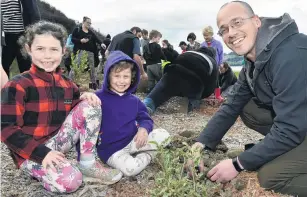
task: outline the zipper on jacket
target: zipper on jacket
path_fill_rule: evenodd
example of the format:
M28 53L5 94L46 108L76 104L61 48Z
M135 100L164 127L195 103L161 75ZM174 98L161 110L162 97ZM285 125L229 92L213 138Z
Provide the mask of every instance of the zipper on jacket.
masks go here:
M58 113L58 99L56 89L55 79L53 75L54 74L51 74L53 79L53 89L55 90L51 93L53 94L53 92L56 94L54 96L56 100L56 110Z

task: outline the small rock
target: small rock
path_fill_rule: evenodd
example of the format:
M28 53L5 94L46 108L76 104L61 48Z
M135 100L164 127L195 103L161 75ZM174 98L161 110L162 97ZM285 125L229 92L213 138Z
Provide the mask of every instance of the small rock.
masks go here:
M195 132L187 130L184 131L178 134L183 137L188 138L193 137L191 136L195 135Z
M216 149L222 151L224 153L226 153L228 151L228 147L226 145L222 140L219 145L218 143L218 147L217 145Z
M131 182L137 181L137 177L135 176L131 176L131 178L130 176L128 180Z
M234 179L232 182L232 183L236 190L240 191L246 188L247 184L246 182L240 179Z

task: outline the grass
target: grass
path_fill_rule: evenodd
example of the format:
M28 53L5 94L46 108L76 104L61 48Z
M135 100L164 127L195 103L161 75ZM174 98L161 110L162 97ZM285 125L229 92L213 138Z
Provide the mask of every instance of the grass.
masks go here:
M15 59L12 64L10 68L10 78L9 76L10 79L16 75L20 73L18 66L18 64L16 60L17 59Z

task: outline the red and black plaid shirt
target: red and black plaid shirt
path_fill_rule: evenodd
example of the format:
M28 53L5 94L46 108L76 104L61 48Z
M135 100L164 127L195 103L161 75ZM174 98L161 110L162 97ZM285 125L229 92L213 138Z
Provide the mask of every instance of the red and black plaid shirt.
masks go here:
M44 144L47 140L56 135L59 129L72 108L79 102L80 93L77 86L67 78L61 75L59 69L53 73L48 73L33 65L30 70L15 77L5 85L6 86L2 89L1 98L1 141L6 144L13 154L13 157L18 167L27 159L40 163L50 151Z

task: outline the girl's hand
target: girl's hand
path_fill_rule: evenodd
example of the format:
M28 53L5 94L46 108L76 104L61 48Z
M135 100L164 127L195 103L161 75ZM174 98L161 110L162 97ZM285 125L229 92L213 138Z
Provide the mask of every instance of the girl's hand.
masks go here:
M134 139L134 140L136 143L136 147L137 149L141 148L147 144L148 137L148 133L146 129L144 128L139 128L139 129Z
M99 106L101 105L101 101L97 95L93 93L90 92L87 92L83 93L80 97L81 100L85 100L88 101L89 104L93 106Z
M48 170L48 168L52 168L50 169L55 172L57 171L54 164L59 165L62 161L63 163L67 162L67 161L64 154L60 152L52 150L52 151L49 152L45 157L42 162L43 168L46 168L44 169Z

